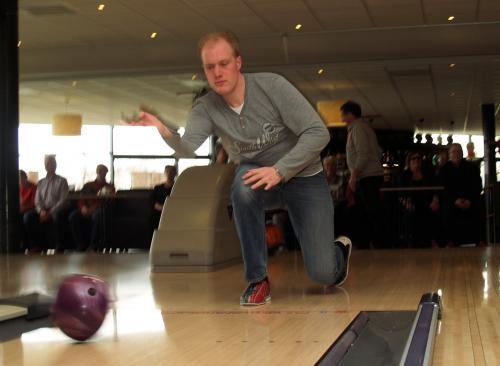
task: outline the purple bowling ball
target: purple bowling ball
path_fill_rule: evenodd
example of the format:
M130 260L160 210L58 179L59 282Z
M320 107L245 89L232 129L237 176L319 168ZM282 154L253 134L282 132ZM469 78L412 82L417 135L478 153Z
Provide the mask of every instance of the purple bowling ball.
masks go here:
M76 274L64 278L59 287L55 302L52 308L52 313L55 324L67 335L72 338L79 341L85 341L97 332L104 320L108 310L110 298L108 286L106 282L99 278L94 276L80 274Z

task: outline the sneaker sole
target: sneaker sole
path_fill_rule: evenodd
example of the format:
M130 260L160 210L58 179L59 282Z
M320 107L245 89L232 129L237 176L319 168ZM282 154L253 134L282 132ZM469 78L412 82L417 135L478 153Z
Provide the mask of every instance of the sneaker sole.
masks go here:
M240 306L255 306L264 305L270 302L271 302L271 297L269 296L264 299L264 302L256 303L244 303L240 302Z
M346 271L345 275L342 280L335 284L335 286L341 286L347 280L349 271L349 266L350 258L352 250L352 243L350 239L346 237L345 237L348 241L349 239L349 245L339 244L341 245L345 248L347 249L346 267ZM340 237L335 240L335 243L339 242Z

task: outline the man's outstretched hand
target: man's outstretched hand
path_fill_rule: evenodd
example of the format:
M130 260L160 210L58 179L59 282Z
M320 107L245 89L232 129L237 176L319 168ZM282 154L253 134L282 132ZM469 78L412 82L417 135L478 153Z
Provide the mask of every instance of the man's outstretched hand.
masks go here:
M283 178L277 171L274 167L262 167L260 168L252 169L247 172L242 178L245 185L251 185L251 189L257 189L262 187L266 190L270 190L281 182Z
M172 132L160 121L158 117L151 113L141 110L137 119L124 120L124 122L131 126L152 126L156 127L159 132L164 138L168 138L172 137Z

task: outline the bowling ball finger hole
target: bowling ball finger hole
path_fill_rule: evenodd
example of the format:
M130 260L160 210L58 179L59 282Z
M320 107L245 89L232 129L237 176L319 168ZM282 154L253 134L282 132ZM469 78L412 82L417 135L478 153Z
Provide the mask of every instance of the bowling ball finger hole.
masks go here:
M88 294L91 296L95 296L97 292L98 291L94 288L89 288L88 290Z

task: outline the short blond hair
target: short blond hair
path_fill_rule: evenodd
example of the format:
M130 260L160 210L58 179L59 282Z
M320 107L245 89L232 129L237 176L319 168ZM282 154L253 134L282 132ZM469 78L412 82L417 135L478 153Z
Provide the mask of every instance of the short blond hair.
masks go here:
M211 32L204 35L200 39L198 43L198 52L201 59L201 53L206 44L211 42L215 42L219 40L223 40L227 42L230 46L232 48L234 57L240 57L240 49L239 40L237 36L233 32L229 31L217 31L215 32Z

